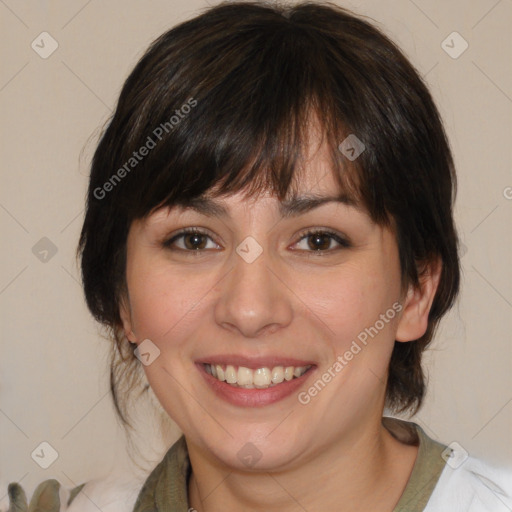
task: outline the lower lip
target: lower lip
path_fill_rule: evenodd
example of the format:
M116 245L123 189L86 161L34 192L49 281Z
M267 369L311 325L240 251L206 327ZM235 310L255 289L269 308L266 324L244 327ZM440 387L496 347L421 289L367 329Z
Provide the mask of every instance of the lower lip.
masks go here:
M281 383L271 387L262 389L255 388L249 389L239 387L235 387L225 382L220 381L206 372L204 365L201 363L195 363L207 383L218 396L231 404L244 407L259 407L271 404L279 401L291 395L301 387L314 371L315 367L311 367L307 372L300 377L287 381L286 380Z

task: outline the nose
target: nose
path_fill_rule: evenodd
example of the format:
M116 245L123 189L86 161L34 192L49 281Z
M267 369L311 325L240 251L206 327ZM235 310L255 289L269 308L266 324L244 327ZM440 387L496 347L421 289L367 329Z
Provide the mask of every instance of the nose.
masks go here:
M220 296L215 306L215 319L218 325L249 338L254 338L273 333L286 326L292 321L293 313L290 292L279 273L275 265L271 268L271 262L264 250L256 260L248 262L236 253L233 255L234 267L220 283Z

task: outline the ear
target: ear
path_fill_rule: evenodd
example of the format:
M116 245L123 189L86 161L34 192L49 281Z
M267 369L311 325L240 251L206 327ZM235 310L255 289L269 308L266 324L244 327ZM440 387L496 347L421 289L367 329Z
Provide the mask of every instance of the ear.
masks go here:
M131 309L128 297L123 297L120 302L120 314L122 325L125 335L130 342L135 343L137 339L133 329L132 316Z
M426 264L419 277L419 284L416 288L410 283L405 300L403 312L398 324L397 331L395 337L396 341L403 342L411 341L419 339L427 331L429 313L438 287L442 266L441 258L439 257L434 260Z

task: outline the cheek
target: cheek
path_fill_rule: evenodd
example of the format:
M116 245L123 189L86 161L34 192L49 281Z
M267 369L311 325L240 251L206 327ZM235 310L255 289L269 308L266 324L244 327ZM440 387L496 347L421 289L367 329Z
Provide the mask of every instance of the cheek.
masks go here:
M178 342L194 319L195 309L203 296L208 283L169 271L168 266L159 262L141 261L136 260L127 269L127 277L134 330L139 340L149 338L162 349L168 346L164 341L174 340Z
M377 263L371 264L352 264L318 278L303 281L302 297L307 297L306 305L323 323L331 343L332 352L340 354L348 350L354 340L359 340L363 346L365 341L377 339L386 340L373 349L381 355L389 351L390 343L394 343L394 331L397 315L392 306L399 296L399 287L397 286L395 272L389 268L385 269Z
M198 280L189 275L174 272L163 262L140 258L127 266L127 279L134 330L138 341L148 339L158 347L160 354L152 363L143 368L150 386L167 413L176 421L181 421L175 415L175 411L185 411L188 394L183 395L181 382L185 382L191 365L190 350L200 322L204 319L205 311L201 306L208 289L212 286L204 280Z

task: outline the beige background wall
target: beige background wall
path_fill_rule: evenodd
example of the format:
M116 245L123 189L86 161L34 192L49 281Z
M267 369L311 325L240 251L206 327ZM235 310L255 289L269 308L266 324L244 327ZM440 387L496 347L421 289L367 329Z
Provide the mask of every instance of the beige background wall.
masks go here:
M124 79L149 43L163 31L208 5L205 1L66 0L43 1L0 0L0 28L2 36L0 79L1 158L0 221L2 240L0 275L0 333L2 344L0 363L0 483L19 480L29 492L42 480L53 477L70 487L128 462L122 432L115 422L106 375L106 346L84 305L74 253L83 215L83 202L90 159L99 130L110 114ZM428 400L416 419L433 436L447 443L457 441L471 454L494 461L512 463L512 244L511 240L512 194L511 122L512 118L512 2L508 0L410 0L374 1L354 0L339 3L376 20L401 46L429 83L441 109L455 154L460 183L456 214L464 245L462 295L457 307L447 319L426 359L430 382ZM137 444L152 466L165 448L145 421ZM45 470L35 463L30 454L45 440L59 453L56 462ZM470 46L455 59L442 48L442 41L456 30ZM452 35L444 46L454 56L464 48L464 40ZM47 31L59 47L45 60L30 46L34 39L39 53L49 52L52 42L40 32ZM178 434L171 430L167 443Z

